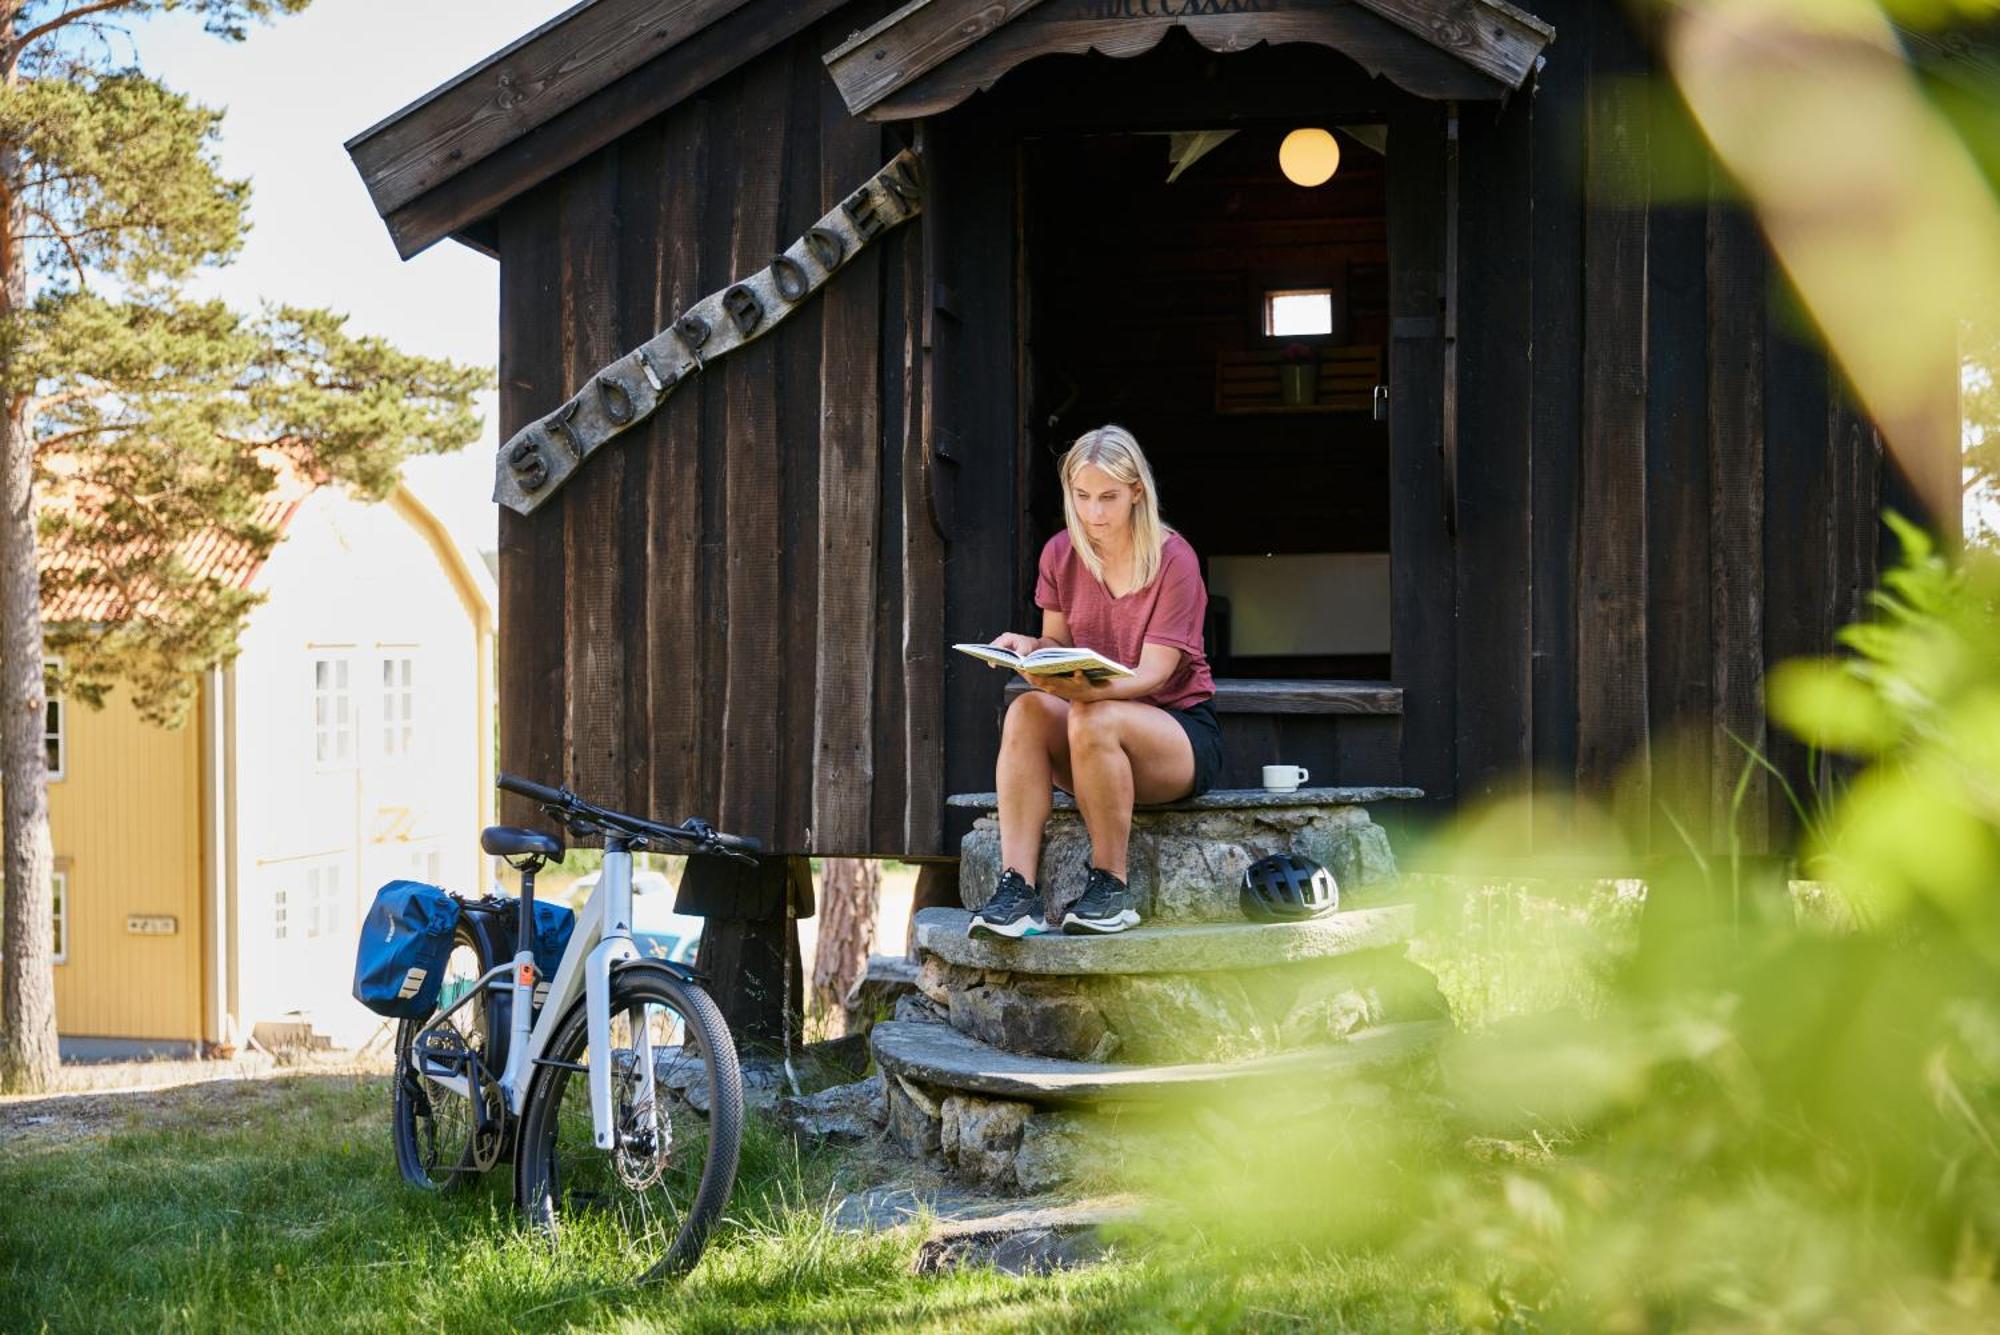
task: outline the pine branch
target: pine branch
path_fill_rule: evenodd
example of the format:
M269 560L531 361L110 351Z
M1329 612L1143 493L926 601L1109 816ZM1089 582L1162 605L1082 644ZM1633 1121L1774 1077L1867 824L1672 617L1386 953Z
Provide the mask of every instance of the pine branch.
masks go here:
M33 42L91 14L130 7L134 0L89 0L89 2L68 10L29 30L14 41L8 52L8 64L14 63Z
M65 233L45 209L34 207L28 211L50 229L46 237L24 232L22 240L55 240L63 250L77 281L78 289L87 289L89 285L87 266L72 237Z
M63 432L54 435L36 438L35 443L36 450L43 450L63 445L73 441L97 436L128 433L138 428L136 423L100 423Z

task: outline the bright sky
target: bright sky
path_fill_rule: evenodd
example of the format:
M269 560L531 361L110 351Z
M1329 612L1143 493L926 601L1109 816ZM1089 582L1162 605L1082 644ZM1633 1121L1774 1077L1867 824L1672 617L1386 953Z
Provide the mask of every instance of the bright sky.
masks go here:
M234 45L205 35L195 21L171 16L133 32L143 67L201 103L226 109L219 155L226 173L252 181L251 232L239 262L204 279L205 290L247 310L263 300L331 308L351 315L350 330L384 335L405 349L491 367L497 359L497 263L448 240L408 262L400 261L341 145L344 141L569 6L561 0L321 0L303 14L253 31L246 42ZM405 471L408 485L466 541L482 552L495 547L496 510L490 499L495 441L495 399L488 393L482 404L486 435L457 455L413 461Z

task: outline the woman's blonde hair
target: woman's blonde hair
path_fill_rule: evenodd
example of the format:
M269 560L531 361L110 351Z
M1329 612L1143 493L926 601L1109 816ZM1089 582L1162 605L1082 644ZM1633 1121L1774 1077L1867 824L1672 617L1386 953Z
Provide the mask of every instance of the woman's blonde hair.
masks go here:
M1073 495L1075 474L1085 465L1094 465L1116 481L1135 488L1138 494L1132 517L1135 591L1150 586L1159 574L1165 540L1174 531L1160 516L1158 497L1151 469L1133 434L1119 425L1106 425L1082 434L1063 455L1060 468L1065 519L1073 548L1093 577L1104 584L1103 564L1077 515Z

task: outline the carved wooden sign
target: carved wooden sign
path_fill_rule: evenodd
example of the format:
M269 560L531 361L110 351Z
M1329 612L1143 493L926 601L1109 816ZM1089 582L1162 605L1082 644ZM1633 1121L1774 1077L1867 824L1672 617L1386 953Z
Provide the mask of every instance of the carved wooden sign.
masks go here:
M529 513L556 491L590 454L656 412L678 385L715 358L759 338L805 302L831 275L871 241L922 211L924 181L921 160L905 150L759 271L701 300L643 345L597 372L572 399L514 434L498 451L494 500L521 514Z

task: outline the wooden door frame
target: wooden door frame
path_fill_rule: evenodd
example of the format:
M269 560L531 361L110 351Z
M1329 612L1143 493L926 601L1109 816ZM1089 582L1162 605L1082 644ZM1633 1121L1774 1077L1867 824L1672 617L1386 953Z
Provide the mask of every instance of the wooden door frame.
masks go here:
M1403 691L1402 781L1424 789L1430 807L1447 806L1455 794L1456 589L1455 576L1457 354L1456 349L1456 109L1451 104L1411 100L1392 110L1389 133L1390 350L1389 369L1391 552L1391 679Z

